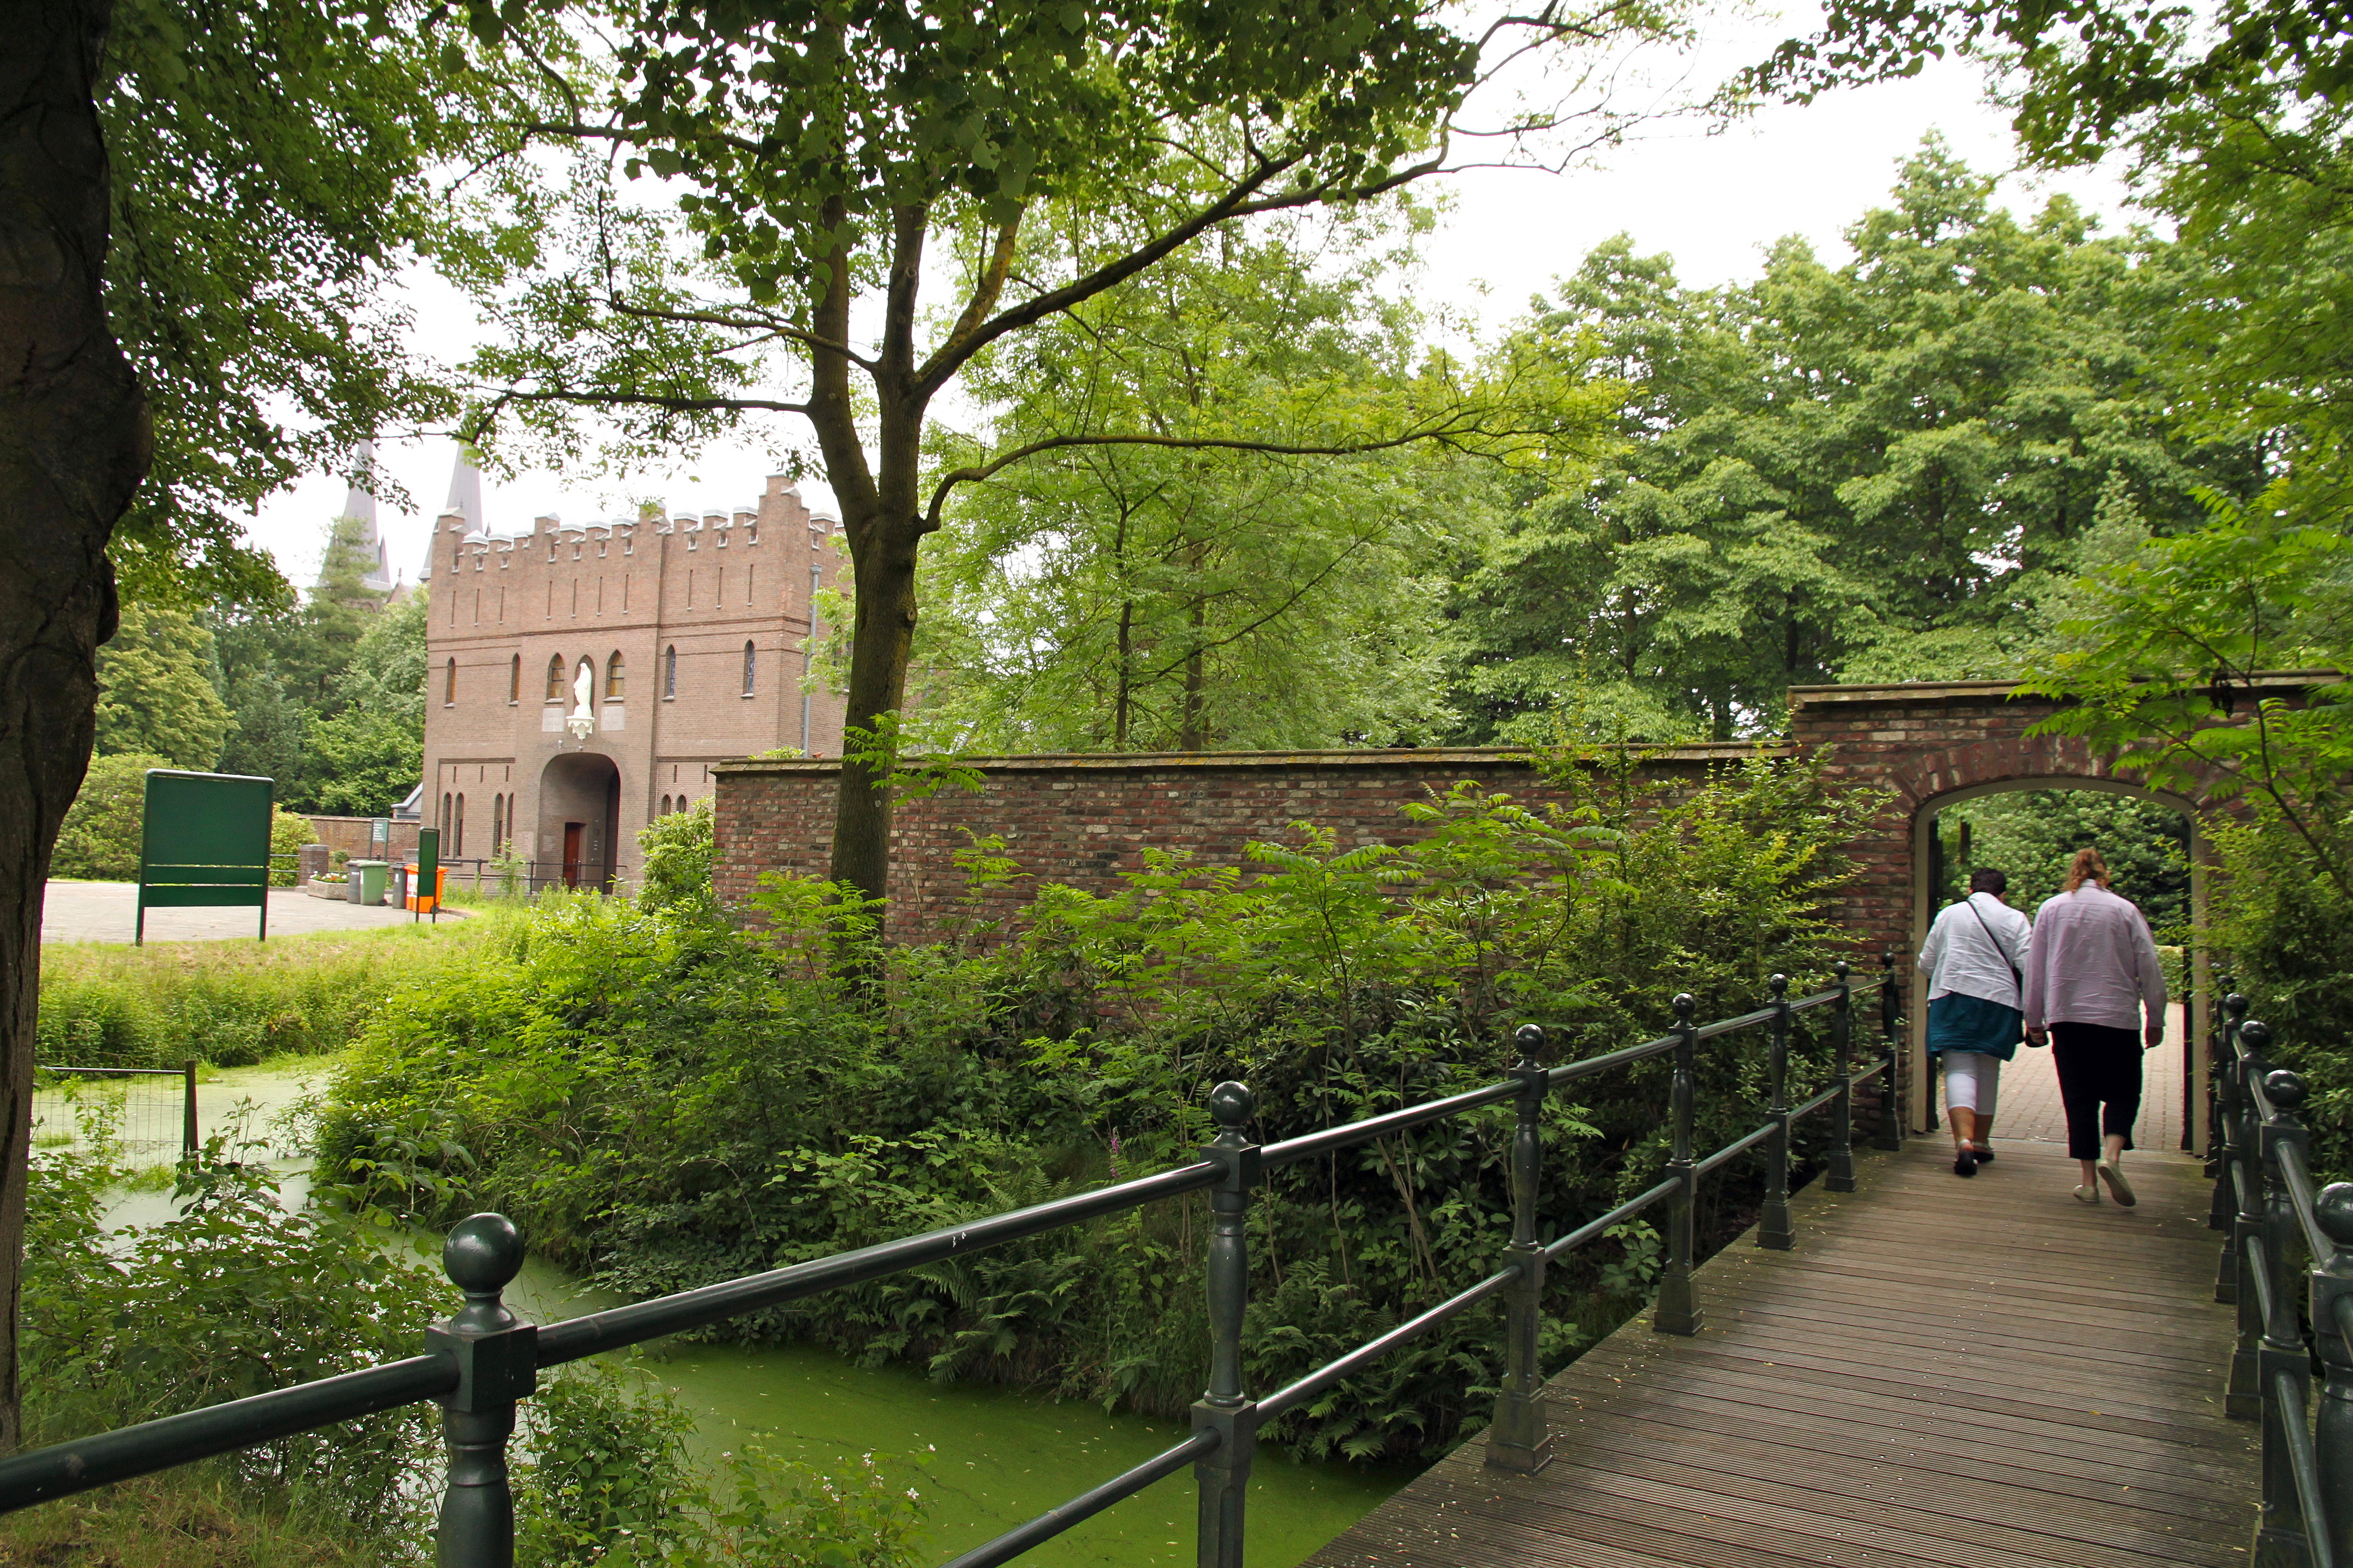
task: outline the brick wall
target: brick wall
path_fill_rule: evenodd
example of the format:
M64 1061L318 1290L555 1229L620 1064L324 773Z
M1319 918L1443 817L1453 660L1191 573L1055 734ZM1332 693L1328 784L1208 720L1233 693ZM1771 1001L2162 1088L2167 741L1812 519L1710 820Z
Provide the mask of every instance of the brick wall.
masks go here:
M371 857L370 836L371 817L311 816L315 842L326 846L331 853L341 850L348 858L366 858ZM393 858L400 859L413 858L417 847L419 822L395 820L390 826Z
M1409 843L1422 831L1402 814L1405 805L1465 780L1533 802L1557 797L1514 750L1436 749L1271 753L1141 753L977 759L985 787L976 795L948 788L928 800L902 802L894 816L891 895L894 931L913 937L934 929L964 889L951 857L975 835L997 835L1024 879L1001 902L1008 908L1026 902L1039 881L1059 881L1095 893L1116 889L1122 873L1141 868L1145 847L1187 851L1203 866L1237 863L1250 841L1282 837L1293 821L1309 820L1335 832L1345 846ZM834 761L739 762L715 768L718 846L713 881L723 901L740 906L769 868L822 876L828 860L839 765ZM1747 745L1693 747L1658 754L1649 766L1662 780L1695 780L1709 764L1753 753Z

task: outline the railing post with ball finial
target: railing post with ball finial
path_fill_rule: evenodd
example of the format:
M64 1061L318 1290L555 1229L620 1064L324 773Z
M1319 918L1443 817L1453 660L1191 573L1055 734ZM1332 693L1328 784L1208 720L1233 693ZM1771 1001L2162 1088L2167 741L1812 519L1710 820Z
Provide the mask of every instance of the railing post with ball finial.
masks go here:
M1679 1184L1669 1203L1667 1255L1653 1317L1653 1331L1688 1336L1696 1333L1701 1323L1692 1290L1697 1181L1693 1152L1696 1049L1695 997L1686 993L1673 997L1675 1046L1670 1102L1671 1144L1668 1171Z
M1510 1170L1514 1228L1505 1256L1520 1273L1506 1289L1505 1373L1484 1461L1493 1468L1529 1475L1540 1470L1551 1458L1539 1352L1546 1254L1536 1240L1536 1215L1542 1153L1542 1111L1550 1079L1539 1060L1546 1039L1542 1026L1527 1023L1514 1033L1519 1061L1506 1074L1519 1084Z
M1249 1268L1246 1237L1250 1194L1260 1175L1260 1149L1245 1133L1255 1107L1250 1091L1240 1082L1225 1081L1211 1090L1208 1103L1218 1132L1200 1154L1224 1167L1223 1178L1210 1191L1211 1219L1206 1268L1211 1363L1208 1387L1192 1410L1194 1430L1218 1433L1219 1446L1195 1463L1199 1489L1198 1568L1242 1568L1245 1531L1245 1497L1257 1440L1257 1408L1242 1391L1241 1335L1248 1301Z
M1787 1083L1791 1021L1788 975L1777 973L1769 977L1772 1014L1768 1027L1768 1120L1775 1129L1766 1142L1767 1183L1758 1227L1758 1246L1770 1249L1788 1250L1794 1247L1794 1231L1788 1201L1791 1146Z
M2258 1360L2265 1324L2254 1277L2261 1253L2264 1222L2260 1128L2253 1084L2270 1068L2259 1053L2269 1038L2268 1028L2257 1021L2251 1031L2234 1026L2232 1068L2241 1107L2232 1154L2234 1214L2231 1245L2235 1278L2234 1293L2236 1342L2226 1391L2225 1415L2237 1419L2260 1419L2263 1403Z
M2256 1363L2261 1408L2262 1481L2253 1563L2303 1564L2311 1563L2309 1534L2323 1521L2307 1520L2297 1481L2295 1452L2310 1406L2310 1353L2304 1342L2291 1254L2301 1243L2301 1226L2279 1153L2291 1144L2302 1154L2307 1141L2295 1111L2306 1097L2306 1087L2296 1073L2271 1069L2259 1081L2271 1112L2260 1127L2263 1185L2262 1267L2268 1289L2263 1292L2267 1309ZM2242 1036L2253 1049L2268 1044L2268 1028L2253 1019L2242 1025Z
M1832 1105L1831 1136L1824 1181L1826 1191L1849 1194L1857 1190L1852 1148L1852 987L1849 963L1840 959L1834 966L1838 994L1833 1020L1836 1091Z
M2232 1230L2237 1208L2232 1173L2232 1156L2237 1119L2242 1100L2236 1077L2230 1005L2235 1001L2243 1011L2244 999L2232 991L2228 975L2220 980L2224 995L2213 1010L2210 1061L2212 1108L2208 1167L2214 1183L2209 1215L2210 1228L2226 1235ZM2228 1305L2235 1300L2237 1274L2231 1247L2225 1243L2219 1262L2215 1300Z
M511 1568L514 1559L514 1514L506 1449L514 1427L516 1402L534 1392L536 1367L536 1327L521 1320L502 1304L501 1292L520 1270L525 1253L516 1227L501 1215L478 1213L452 1228L442 1249L445 1271L464 1294L464 1304L452 1318L427 1330L427 1352L453 1359L459 1371L458 1385L441 1399L449 1463L436 1536L438 1568Z
M2316 1449L2320 1491L2326 1505L2325 1535L2335 1563L2353 1563L2353 1183L2335 1183L2316 1194L2315 1208L2319 1227L2332 1244L2327 1258L2313 1260L2308 1310L2326 1377L2316 1425Z
M1880 957L1879 992L1881 1040L1883 1058L1878 1115L1875 1120L1873 1147L1885 1152L1901 1151L1905 1135L1904 1114L1900 1102L1899 1001L1891 950L1883 949Z

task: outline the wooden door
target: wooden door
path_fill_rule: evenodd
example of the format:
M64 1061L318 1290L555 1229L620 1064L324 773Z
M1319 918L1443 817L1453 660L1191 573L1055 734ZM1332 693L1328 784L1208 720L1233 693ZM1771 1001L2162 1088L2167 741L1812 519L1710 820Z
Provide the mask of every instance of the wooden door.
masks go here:
M569 822L565 825L563 845L563 875L565 887L575 889L580 885L585 824Z

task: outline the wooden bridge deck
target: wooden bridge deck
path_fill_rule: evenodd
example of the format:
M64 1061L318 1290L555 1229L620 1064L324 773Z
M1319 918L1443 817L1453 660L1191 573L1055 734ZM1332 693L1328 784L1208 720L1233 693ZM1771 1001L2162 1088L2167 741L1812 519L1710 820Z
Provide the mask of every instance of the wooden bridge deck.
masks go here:
M1695 1275L1704 1327L1692 1339L1653 1334L1646 1313L1596 1347L1548 1384L1554 1460L1534 1478L1485 1469L1483 1439L1467 1443L1309 1561L1312 1568L2159 1568L2247 1562L2257 1488L2255 1424L2225 1420L2221 1402L2232 1338L2232 1310L2211 1300L2220 1237L2203 1226L2211 1188L2187 1156L2146 1151L2127 1156L2140 1206L2086 1208L2071 1196L2075 1167L2051 1143L1997 1141L1998 1160L1968 1184L1949 1173L1949 1143L1924 1136L1899 1153L1860 1157L1860 1193L1833 1195L1814 1184L1794 1200L1797 1249L1767 1253L1744 1236Z

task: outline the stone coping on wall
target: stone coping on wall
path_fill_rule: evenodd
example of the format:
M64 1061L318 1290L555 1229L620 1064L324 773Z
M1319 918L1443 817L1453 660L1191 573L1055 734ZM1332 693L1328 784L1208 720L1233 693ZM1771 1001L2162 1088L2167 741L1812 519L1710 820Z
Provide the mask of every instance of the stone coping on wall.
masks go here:
M2021 682L2012 679L1979 679L1957 681L1791 687L1788 692L1792 713L1802 708L1833 705L1916 704L1944 702L1978 702L1989 697L2021 696L2030 700L2051 701L2040 694L2024 692ZM2330 668L2261 672L2249 685L2256 690L2296 690L2318 684L2336 684L2346 679L2343 673Z
M1127 771L1169 768L1352 768L1527 765L1532 754L1527 747L1412 748L1261 752L1058 753L954 758L955 764L982 772ZM1794 749L1785 742L1749 741L1667 747L1627 746L1646 761L1686 763L1737 761L1757 755L1785 756ZM733 776L775 773L804 774L838 773L839 758L746 759L712 764L712 773Z

